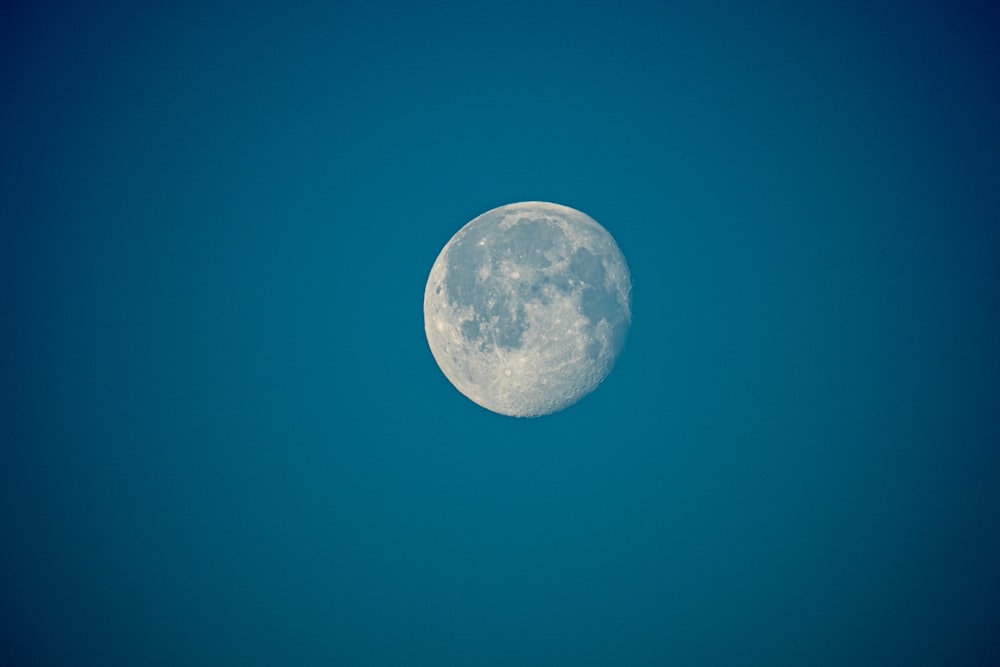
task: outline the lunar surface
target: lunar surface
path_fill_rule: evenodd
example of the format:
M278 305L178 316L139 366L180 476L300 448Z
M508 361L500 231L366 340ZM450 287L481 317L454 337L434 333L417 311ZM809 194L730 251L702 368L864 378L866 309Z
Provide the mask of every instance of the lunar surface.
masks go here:
M425 330L432 353L443 373L461 393L482 407L501 414L522 417L539 416L565 409L595 389L611 370L622 347L631 321L630 298L631 280L627 265L613 237L592 218L572 208L545 202L525 202L503 206L484 213L461 228L444 247L433 266L424 293Z

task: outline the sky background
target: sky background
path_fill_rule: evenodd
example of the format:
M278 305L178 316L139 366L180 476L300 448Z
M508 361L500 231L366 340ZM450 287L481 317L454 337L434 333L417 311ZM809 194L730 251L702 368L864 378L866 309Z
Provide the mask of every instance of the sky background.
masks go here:
M1000 661L1000 20L993 2L573 2L60 3L18 1L0 8L0 662L6 665L987 665ZM526 421L491 414L460 395L438 370L423 335L422 294L432 262L454 232L486 209L522 200L547 200L582 209L615 235L633 274L633 325L618 365L596 392L562 413Z

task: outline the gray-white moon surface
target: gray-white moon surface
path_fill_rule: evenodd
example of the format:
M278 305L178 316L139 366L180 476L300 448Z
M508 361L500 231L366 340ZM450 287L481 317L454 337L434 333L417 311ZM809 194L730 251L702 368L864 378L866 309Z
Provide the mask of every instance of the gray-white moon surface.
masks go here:
M424 296L425 331L433 355L444 374L461 393L479 405L497 413L520 417L539 416L565 409L595 389L610 372L623 345L631 321L630 274L624 258L612 236L592 218L572 208L547 202L522 202L499 207L482 214L461 228L444 247L431 269Z

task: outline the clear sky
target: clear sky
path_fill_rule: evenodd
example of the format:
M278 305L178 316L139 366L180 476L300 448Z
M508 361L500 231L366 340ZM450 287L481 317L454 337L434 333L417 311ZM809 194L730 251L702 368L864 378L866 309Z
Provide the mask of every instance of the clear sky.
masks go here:
M1000 20L991 2L501 2L65 3L16 1L0 8L0 661L12 665L722 665L995 664L1000 654L1000 326ZM491 207L523 200L550 200L587 212L615 235L633 274L633 325L617 367L597 391L562 413L530 421L500 417L463 398L437 369L423 334L422 295L432 262L455 230Z

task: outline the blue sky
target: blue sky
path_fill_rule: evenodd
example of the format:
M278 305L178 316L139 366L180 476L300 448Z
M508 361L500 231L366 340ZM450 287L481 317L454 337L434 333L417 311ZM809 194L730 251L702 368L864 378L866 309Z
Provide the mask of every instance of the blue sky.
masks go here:
M0 133L0 313L0 520L0 651L6 664L595 665L990 664L1000 651L998 348L1000 88L996 11L987 3L650 3L213 3L187 8L165 3L64 5L8 2L0 15L0 78L5 92ZM430 265L454 231L486 209L525 199L553 201L585 211L613 233L633 272L633 325L618 365L599 390L564 412L531 421L496 416L464 399L438 371L423 335L422 294Z

